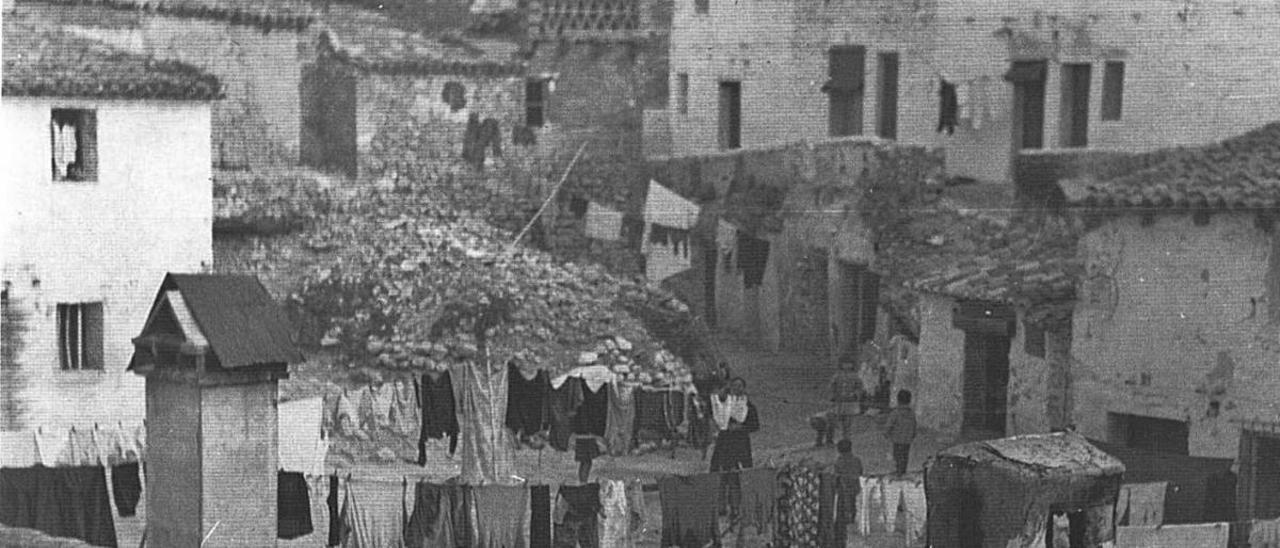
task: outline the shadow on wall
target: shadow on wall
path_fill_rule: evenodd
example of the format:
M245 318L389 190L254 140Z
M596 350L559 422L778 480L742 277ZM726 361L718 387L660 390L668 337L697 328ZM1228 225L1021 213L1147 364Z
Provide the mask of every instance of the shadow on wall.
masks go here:
M22 403L19 398L25 382L17 360L24 347L24 334L28 331L26 313L19 311L10 297L9 283L6 280L4 289L0 291L0 430L21 430L21 417L24 411Z

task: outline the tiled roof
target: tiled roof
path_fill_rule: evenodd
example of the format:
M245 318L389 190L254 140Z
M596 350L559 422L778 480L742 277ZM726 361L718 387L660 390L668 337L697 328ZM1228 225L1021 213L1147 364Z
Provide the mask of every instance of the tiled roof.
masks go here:
M519 46L513 42L502 40L481 40L464 38L456 33L434 36L399 29L382 13L346 6L334 5L324 19L326 28L321 37L321 46L336 58L366 71L381 74L441 74L475 76L510 76L524 73L525 65L515 58Z
M1105 181L1086 178L1060 182L1069 203L1075 206L1105 208L1174 208L1251 209L1280 207L1280 123L1274 123L1205 147L1170 149L1156 152L1165 156L1164 160L1148 168Z
M222 367L231 368L278 363L299 363L304 358L292 342L292 331L282 309L255 277L246 275L168 274L162 285L161 292L175 289L179 291Z
M308 0L160 0L156 1L140 0L19 0L25 2L40 2L49 4L69 6L99 6L122 10L142 11L177 17L208 19L223 21L232 24L253 26L268 30L305 30L314 20L314 9Z
M911 222L886 234L877 258L877 268L911 289L961 298L1027 305L1063 302L1074 299L1076 281L1082 268L1076 256L1074 233L1061 221L1018 220L1003 222L970 213L939 208L916 215Z
M117 51L102 43L56 30L39 30L22 22L17 15L7 15L3 28L3 94L15 96L45 96L126 99L209 100L222 98L222 88L216 77L184 63L173 61L161 61L146 57Z

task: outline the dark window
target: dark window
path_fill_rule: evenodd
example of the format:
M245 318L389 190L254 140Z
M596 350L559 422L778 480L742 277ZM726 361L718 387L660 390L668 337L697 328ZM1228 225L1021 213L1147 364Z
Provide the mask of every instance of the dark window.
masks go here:
M677 109L680 114L688 114L689 83L689 75L686 73L679 73L677 76Z
M719 145L721 149L736 149L741 147L741 83L736 81L722 81L719 85Z
M899 54L895 52L879 53L879 87L877 129L878 136L888 139L896 139L898 107Z
M1187 422L1128 414L1108 413L1109 441L1131 448L1185 455L1189 454L1188 440L1189 430Z
M1101 110L1101 119L1108 121L1120 120L1122 116L1124 82L1125 72L1125 63L1117 61L1110 61L1105 63L1103 83L1103 90Z
M1063 147L1087 147L1091 64L1063 64L1062 69L1061 96L1061 129L1060 138Z
M709 0L694 0L695 13L700 14L705 14L709 13Z
M864 91L865 63L865 48L861 46L838 46L830 49L828 63L829 80L824 88L829 100L829 136L843 136L862 134L862 115Z
M547 80L543 79L531 79L526 81L525 92L526 125L530 127L542 127L545 123L545 112L546 102Z
M753 237L739 230L737 234L738 268L742 271L744 284L746 288L758 287L762 284L768 261L770 246L770 241Z
M64 370L103 369L103 320L102 303L57 304L58 340L61 368Z
M844 324L849 331L848 337L844 342L845 346L844 353L849 356L855 355L861 344L873 340L875 336L879 297L879 276L869 270L865 264L844 263L842 276L844 288L842 308L844 309Z
M67 109L53 109L51 117L51 153L52 176L54 181L96 181L98 162L96 135L96 112L91 110Z
M1046 332L1044 328L1039 326L1028 324L1024 324L1024 350L1026 354L1034 357L1045 358L1045 338Z

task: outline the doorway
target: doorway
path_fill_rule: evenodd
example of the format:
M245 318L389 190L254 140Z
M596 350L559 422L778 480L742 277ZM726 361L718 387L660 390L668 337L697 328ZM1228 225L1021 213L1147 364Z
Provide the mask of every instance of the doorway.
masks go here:
M1047 63L1043 61L1019 61L1013 63L1005 78L1013 84L1013 142L1016 149L1039 149L1043 147L1045 96Z
M828 51L828 67L829 79L827 87L829 106L829 136L848 136L862 134L865 57L865 48L861 46L835 46Z
M719 86L719 145L721 149L736 149L741 147L741 83L737 81L720 81Z
M879 296L879 276L868 269L867 265L852 263L841 263L842 293L841 297L842 327L841 339L837 342L841 357L857 357L860 345L875 338Z
M1006 305L978 302L960 302L953 313L954 325L965 333L962 378L962 434L973 439L1002 438L1006 433L1007 401L1011 342L1015 328L1016 313Z
M1091 73L1091 64L1063 64L1062 69L1060 123L1060 139L1063 147L1086 147L1088 143L1089 100Z

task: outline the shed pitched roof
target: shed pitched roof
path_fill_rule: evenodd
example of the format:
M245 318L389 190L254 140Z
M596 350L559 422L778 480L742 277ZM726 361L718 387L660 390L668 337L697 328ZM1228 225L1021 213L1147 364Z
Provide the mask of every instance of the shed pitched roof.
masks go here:
M76 36L54 29L40 29L25 21L18 15L6 15L3 27L3 71L2 94L14 96L84 97L115 99L211 100L223 97L221 85L216 77L187 64L175 61L163 61L118 51L100 42Z
M466 38L457 33L433 35L399 29L385 14L348 6L334 6L325 17L326 30L322 33L320 45L324 52L343 62L372 73L395 75L456 75L478 77L505 77L523 74L527 66L515 58L519 45L507 40L486 40Z
M176 290L180 292L195 321L209 342L210 347L224 369L275 363L298 363L305 359L292 342L290 326L281 309L255 277L246 275L176 274L171 273L166 275L160 291Z
M1173 209L1197 208L1218 209L1252 209L1280 207L1280 123L1273 123L1204 147L1167 149L1146 154L1163 155L1163 160L1145 169L1108 180L1085 178L1067 180L1060 183L1069 203L1074 206L1104 208L1150 208Z
M942 208L915 217L910 223L887 234L877 261L878 268L911 289L961 298L1025 305L1065 302L1074 300L1076 283L1082 267L1076 253L1076 235L1065 223L1049 220L1015 220L1007 223Z
M944 449L938 453L938 458L958 458L978 462L1004 461L1030 474L1039 476L1058 473L1072 473L1102 475L1115 475L1124 473L1124 465L1120 460L1100 449L1081 436L1070 433L1025 435L963 444Z

